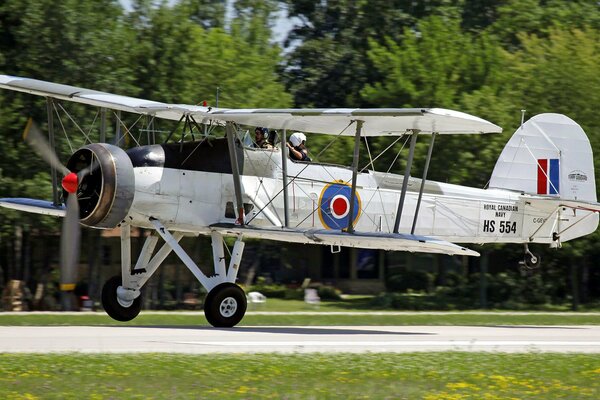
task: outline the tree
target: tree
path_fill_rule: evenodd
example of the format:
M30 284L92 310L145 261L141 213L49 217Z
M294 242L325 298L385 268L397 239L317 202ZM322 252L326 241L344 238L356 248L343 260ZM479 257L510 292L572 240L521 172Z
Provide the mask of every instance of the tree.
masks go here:
M63 2L44 0L17 1L8 0L0 4L0 71L5 74L29 77L132 96L178 103L197 103L203 100L211 100L217 86L222 88L221 104L228 107L289 107L291 100L277 76L280 49L270 43L270 35L257 34L260 18L242 25L243 17L229 33L224 28L224 1L210 10L197 8L194 13L189 10L199 3L186 1L170 6L167 2L155 7L151 1L140 0L133 3L133 12L126 14L117 0L85 1L67 0ZM39 122L46 120L46 105L43 98L3 90L0 94L0 137L3 143L0 153L0 192L2 197L16 197L51 198L51 185L47 166L22 142L21 133L27 117L32 116ZM6 258L15 253L13 248L27 248L11 243L15 227L30 227L42 235L59 231L57 219L15 212L1 208L0 213L0 250L5 256L0 257L0 263L14 263ZM72 151L70 147L78 148L84 141L73 125L64 120L71 142L57 140L59 157L64 161ZM93 120L96 110L79 105L65 103L65 107L80 122L91 116L84 125ZM246 10L246 16L253 19L255 14ZM55 135L63 137L60 127ZM40 122L42 131L47 131L46 126Z
M600 4L594 0L578 0L566 2L559 0L509 0L497 8L497 19L490 27L491 32L497 36L508 49L515 49L520 47L520 41L519 36L526 34L541 37L547 37L552 30L557 28L564 29L572 29L588 27L600 30Z
M368 105L358 94L364 84L372 81L374 77L370 62L366 55L369 39L381 40L385 37L397 38L405 27L411 26L419 15L430 12L437 5L445 1L410 2L396 1L335 1L315 2L286 0L289 16L299 21L291 31L286 41L288 45L294 46L287 59L285 74L288 87L293 94L297 106L336 107Z
M506 104L497 97L491 88L495 85L502 67L499 44L487 34L476 35L463 32L460 26L460 20L437 16L421 19L415 29L405 29L401 43L388 38L384 45L372 41L368 55L374 67L384 79L365 86L361 93L368 102L384 107L440 107L463 110L487 118L497 123L498 113L498 104ZM486 151L495 148L502 149L498 139L470 136L467 141L460 137L439 137L429 178L483 187L489 178L492 166L499 151ZM422 163L428 140L420 140L424 143L418 148L417 174ZM375 152L380 152L388 145L388 141L375 141L373 145ZM391 162L395 154L391 153L386 157L382 157L383 164Z
M518 36L523 48L515 52L504 52L506 66L504 82L507 94L511 95L532 113L549 112L557 112L566 114L581 124L591 137L593 144L600 145L600 140L595 130L600 121L595 105L599 103L600 99L600 30L591 28L577 29L552 28L543 36L523 34Z
M256 35L256 29L244 25L240 22L234 23L230 34L222 28L210 28L206 29L188 17L188 4L177 5L173 7L164 4L158 8L149 10L144 18L148 22L141 25L139 15L131 16L132 25L136 27L137 40L139 44L139 50L136 56L141 64L147 66L138 72L137 83L142 90L141 97L168 102L195 104L208 100L211 105L215 105L214 97L218 86L220 90L219 107L287 107L290 103L290 97L286 93L276 74L276 69L279 62L279 48L269 43L270 36Z

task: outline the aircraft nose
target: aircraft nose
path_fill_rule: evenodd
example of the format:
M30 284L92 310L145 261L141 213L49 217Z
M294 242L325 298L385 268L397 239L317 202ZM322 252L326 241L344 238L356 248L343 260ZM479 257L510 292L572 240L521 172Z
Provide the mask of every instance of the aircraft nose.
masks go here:
M78 185L78 178L76 173L72 172L63 177L62 184L63 189L69 193L74 193L77 191Z

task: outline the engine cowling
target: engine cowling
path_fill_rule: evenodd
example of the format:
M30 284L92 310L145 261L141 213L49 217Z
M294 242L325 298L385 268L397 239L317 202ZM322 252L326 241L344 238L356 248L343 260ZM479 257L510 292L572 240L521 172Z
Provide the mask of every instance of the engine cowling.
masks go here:
M73 172L79 172L89 168L87 172L80 179L77 195L80 208L80 222L84 225L96 228L113 228L120 224L127 215L133 202L135 190L135 179L133 166L131 160L124 150L116 146L104 143L94 143L83 147L76 151L67 162L67 168Z

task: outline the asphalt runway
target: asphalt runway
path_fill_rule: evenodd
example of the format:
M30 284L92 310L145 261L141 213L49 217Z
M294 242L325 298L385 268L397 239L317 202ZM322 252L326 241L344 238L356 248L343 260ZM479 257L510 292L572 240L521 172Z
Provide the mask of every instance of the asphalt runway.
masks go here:
M59 352L104 353L138 353L145 352L198 354L215 353L249 353L268 352L291 353L326 352L397 352L442 351L547 352L600 353L600 326L367 326L311 327L307 326L269 327L238 327L230 329L221 329L202 326L122 326L1 326L0 331L0 352L36 353Z

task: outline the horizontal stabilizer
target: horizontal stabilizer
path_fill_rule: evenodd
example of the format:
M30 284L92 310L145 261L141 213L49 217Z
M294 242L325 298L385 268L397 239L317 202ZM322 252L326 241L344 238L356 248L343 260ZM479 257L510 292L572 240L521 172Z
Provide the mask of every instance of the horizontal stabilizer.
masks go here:
M261 228L249 226L240 226L232 224L211 224L211 229L227 234L242 234L246 237L307 244L315 244L372 249L379 249L393 251L402 251L432 253L455 255L480 256L477 252L446 241L424 236L394 233L370 232L359 232L349 233L337 230L313 229L305 230L285 228Z
M10 208L11 209L33 213L55 216L64 217L66 213L65 205L55 206L52 202L38 199L20 198L0 198L0 207Z
M543 198L525 197L526 202L533 207L536 208L546 209L548 204L552 204L553 207L563 207L580 210L595 212L600 212L600 203L596 202L587 201L569 200L550 198Z

